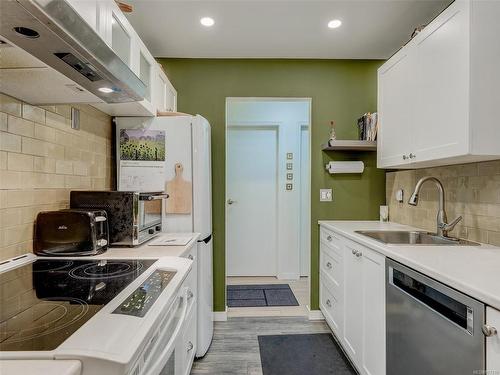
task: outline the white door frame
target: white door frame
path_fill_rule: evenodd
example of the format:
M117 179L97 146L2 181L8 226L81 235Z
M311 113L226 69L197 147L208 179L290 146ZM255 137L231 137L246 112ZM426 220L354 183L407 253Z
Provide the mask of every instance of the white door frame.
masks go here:
M309 102L309 115L308 124L303 124L299 124L297 131L300 133L301 129L305 125L309 128L309 153L308 157L309 161L309 167L307 185L310 193L308 205L309 209L308 216L311 220L311 180L312 130L312 98L308 97L230 97L226 97L225 110L225 179L225 193L224 202L225 208L224 212L226 212L226 203L228 198L227 193L228 192L227 185L227 168L228 146L227 137L229 125L227 120L228 118L228 107L230 102L239 101L255 101L270 102L272 101ZM225 215L225 243L227 246L227 215ZM227 250L225 247L225 277L227 277ZM308 287L310 292L311 268L312 264L310 261L310 265L308 281ZM311 243L311 231L308 232L308 242ZM227 292L225 292L225 297L227 302ZM311 247L309 256L311 256L312 249ZM272 125L269 122L265 125ZM225 281L225 288L227 285Z

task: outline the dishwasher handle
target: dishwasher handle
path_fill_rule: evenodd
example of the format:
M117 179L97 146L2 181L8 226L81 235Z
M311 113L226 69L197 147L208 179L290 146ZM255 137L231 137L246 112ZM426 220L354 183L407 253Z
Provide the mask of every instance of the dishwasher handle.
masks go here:
M422 280L419 280L402 270L391 267L389 269L389 283L394 287L418 301L444 318L463 329L471 335L474 335L474 312L473 308L435 288Z

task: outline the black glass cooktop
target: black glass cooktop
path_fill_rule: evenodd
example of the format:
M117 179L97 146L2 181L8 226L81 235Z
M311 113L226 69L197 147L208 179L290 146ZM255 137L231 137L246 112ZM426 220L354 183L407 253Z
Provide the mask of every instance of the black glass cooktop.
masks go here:
M55 349L127 286L154 263L156 259L140 260L123 260L119 259L93 260L42 259L0 274L0 351L43 351Z

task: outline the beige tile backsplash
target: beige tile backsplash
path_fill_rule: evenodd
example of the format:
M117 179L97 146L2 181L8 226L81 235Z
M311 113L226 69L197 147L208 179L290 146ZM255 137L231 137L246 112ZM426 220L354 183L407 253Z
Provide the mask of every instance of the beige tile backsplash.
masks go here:
M436 218L438 203L438 195L435 186L431 183L423 184L418 206L414 207L407 204L408 199L412 193L416 183L423 176L435 176L442 182L445 190L445 199L446 209L449 221L462 214L463 219L451 234L459 237L500 246L500 160L486 162L414 170L391 172L387 173L386 184L387 203L389 207L390 220L395 222L412 225L431 231L436 231ZM404 203L398 203L395 198L396 191L401 188L404 190Z
M69 192L74 189L92 189L101 190L113 188L114 163L111 149L112 129L111 117L89 106L83 105L74 106L80 109L80 130L73 130L70 125L71 107L67 105L36 107L0 93L0 260L7 259L32 250L33 224L37 213L44 210L52 210L69 207Z

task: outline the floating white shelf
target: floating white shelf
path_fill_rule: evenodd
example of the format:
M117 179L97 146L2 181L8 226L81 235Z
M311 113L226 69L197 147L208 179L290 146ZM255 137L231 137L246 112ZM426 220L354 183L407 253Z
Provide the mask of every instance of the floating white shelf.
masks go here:
M377 141L353 140L334 140L332 147L328 144L322 144L322 150L325 151L377 151Z

